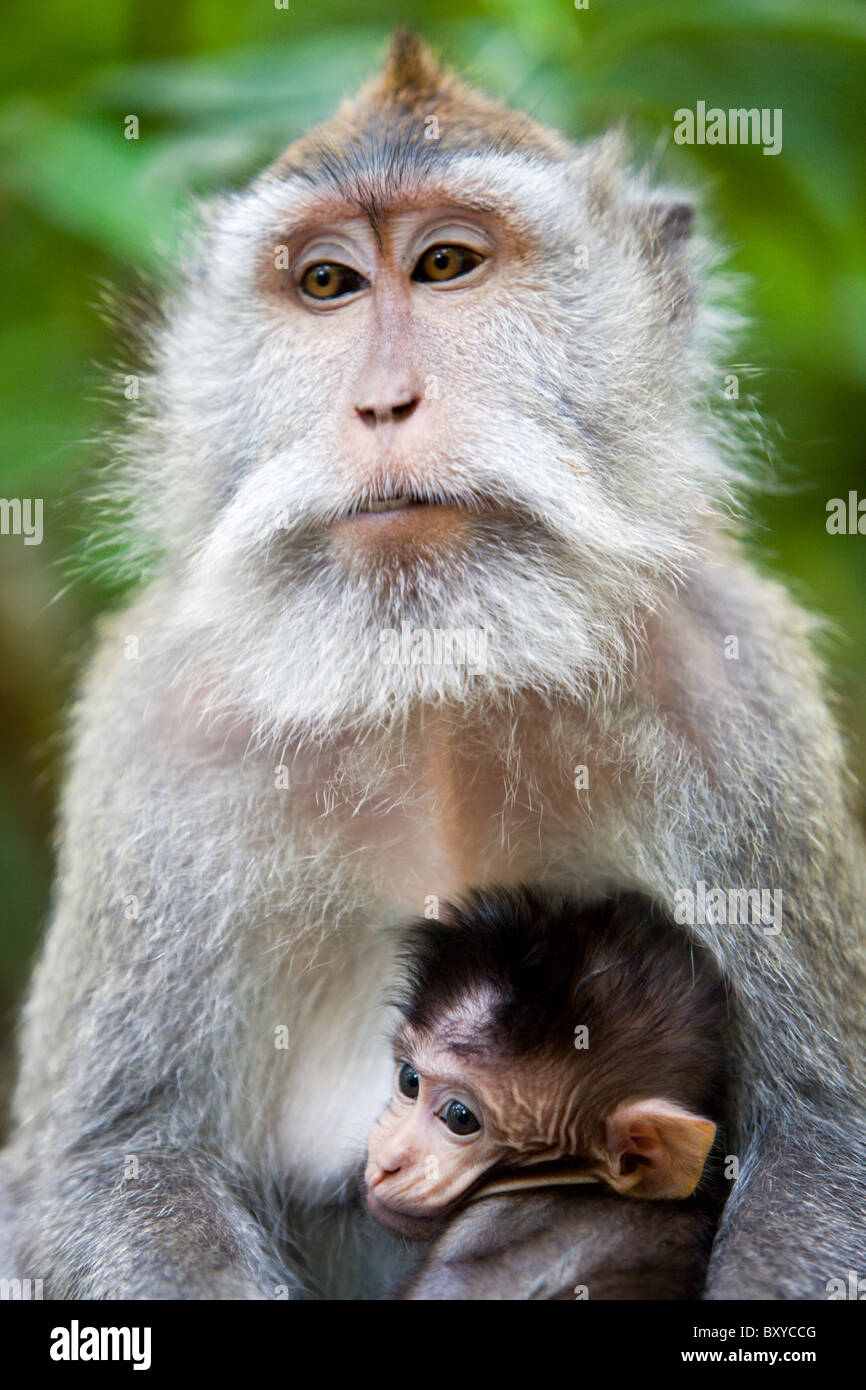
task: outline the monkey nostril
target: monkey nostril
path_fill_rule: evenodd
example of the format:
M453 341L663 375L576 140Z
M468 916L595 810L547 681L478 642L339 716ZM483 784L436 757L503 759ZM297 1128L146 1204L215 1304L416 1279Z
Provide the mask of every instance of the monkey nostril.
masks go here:
M374 407L362 407L356 406L356 414L363 423L371 428L377 425L400 421L408 418L413 414L421 399L420 395L414 395L407 400L388 406L378 408Z
M409 400L392 407L391 413L392 419L399 420L408 418L415 410L420 401L420 397L416 395Z
M389 1180L395 1177L401 1170L400 1165L383 1164L378 1173L373 1180L368 1182L368 1187L371 1191L389 1187Z

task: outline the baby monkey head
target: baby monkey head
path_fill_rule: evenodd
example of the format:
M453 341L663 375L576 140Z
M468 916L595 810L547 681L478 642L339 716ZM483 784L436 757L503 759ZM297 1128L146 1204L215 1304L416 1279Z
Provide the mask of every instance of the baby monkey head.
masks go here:
M526 887L473 894L460 908L449 908L443 921L411 927L405 946L393 1096L369 1136L366 1181L370 1211L384 1224L406 1236L426 1237L462 1201L480 1192L564 1182L603 1182L622 1195L666 1199L687 1197L696 1188L715 1137L726 1068L723 985L717 970L650 902L632 897L591 908Z

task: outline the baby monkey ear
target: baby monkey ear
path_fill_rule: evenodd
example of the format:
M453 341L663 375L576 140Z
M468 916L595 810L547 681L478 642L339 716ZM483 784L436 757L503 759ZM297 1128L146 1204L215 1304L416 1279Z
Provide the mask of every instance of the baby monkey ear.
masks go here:
M639 1197L661 1199L684 1198L690 1195L697 1185L716 1133L715 1124L670 1101L652 1098L624 1103L611 1112L605 1119L603 1149L596 1174L618 1192Z

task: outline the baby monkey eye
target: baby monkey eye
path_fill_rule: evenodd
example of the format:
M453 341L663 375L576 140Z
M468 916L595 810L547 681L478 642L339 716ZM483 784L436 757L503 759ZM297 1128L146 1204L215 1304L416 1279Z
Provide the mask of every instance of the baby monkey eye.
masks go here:
M398 1087L402 1094L410 1099L415 1100L419 1094L420 1080L418 1074L408 1062L403 1062L398 1073Z
M483 256L465 247L449 245L437 245L428 249L419 260L412 274L412 280L424 282L441 282L455 279L468 273L483 261Z
M344 265L326 262L311 266L304 274L300 282L301 288L306 295L319 300L335 299L353 293L367 286L368 282L357 272Z
M458 1101L452 1100L447 1106L442 1116L443 1120L450 1131L457 1135L467 1135L479 1131L481 1127L477 1118L467 1107Z

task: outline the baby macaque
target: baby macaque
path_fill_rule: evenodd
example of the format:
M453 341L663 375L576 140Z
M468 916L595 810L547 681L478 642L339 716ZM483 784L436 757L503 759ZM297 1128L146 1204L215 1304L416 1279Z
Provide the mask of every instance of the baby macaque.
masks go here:
M463 1204L518 1189L595 1184L622 1196L669 1200L690 1197L701 1179L721 1115L727 1069L724 988L714 964L644 899L627 898L588 909L530 888L477 893L441 921L411 927L405 945L399 1027L394 1041L395 1081L392 1100L370 1133L366 1177L368 1206L379 1222L410 1239L433 1236ZM615 1222L619 1202L584 1203L571 1193L581 1223L591 1211L596 1248L599 1222ZM703 1212L685 1241L709 1246ZM688 1289L660 1296L694 1296L694 1257L689 1255ZM645 1246L647 1217L630 1224ZM654 1239L663 1232L648 1217ZM489 1221L484 1221L484 1241L489 1246ZM654 1296L630 1291L610 1296Z

